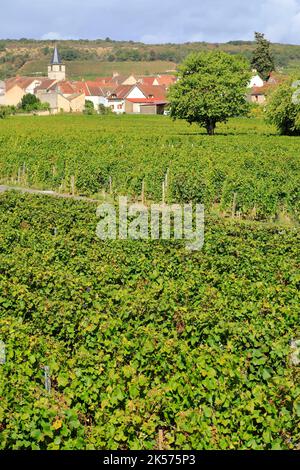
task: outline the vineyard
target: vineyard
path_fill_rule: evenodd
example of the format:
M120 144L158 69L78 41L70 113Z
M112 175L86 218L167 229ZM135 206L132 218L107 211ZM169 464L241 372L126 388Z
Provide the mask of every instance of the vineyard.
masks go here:
M205 204L207 210L213 210L226 215L232 213L233 198L236 202L235 212L241 217L257 220L275 220L283 217L293 222L299 220L300 199L299 185L300 165L299 155L300 149L300 140L276 135L274 129L254 119L234 120L227 126L219 126L219 135L213 140L201 133L201 129L179 122L175 123L164 117L145 118L138 116L106 117L58 116L47 118L14 118L0 123L0 182L6 183L86 195L125 194L138 200L144 182L146 197L149 201L160 201L162 196L162 182L168 172L167 198L169 202L197 201Z
M6 191L0 195L0 339L5 345L5 357L0 355L0 449L198 449L300 449L300 368L291 358L291 343L300 338L300 256L299 213L300 142L298 138L279 137L272 128L255 119L234 120L219 128L215 138L207 137L200 129L162 117L130 117L59 116L47 118L10 118L0 123L0 178L2 183L83 195L110 200L122 193L138 201L144 186L146 202L161 201L164 181L168 201L199 201L206 205L205 243L202 252L189 252L182 241L100 241L96 236L96 203Z

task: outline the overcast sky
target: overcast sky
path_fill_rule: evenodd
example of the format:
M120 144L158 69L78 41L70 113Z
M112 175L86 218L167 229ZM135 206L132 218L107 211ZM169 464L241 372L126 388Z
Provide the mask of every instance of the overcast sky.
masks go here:
M17 38L56 39L83 38L92 39L109 37L118 40L132 40L150 43L202 41L223 42L240 39L247 40L252 39L254 31L265 32L271 41L300 44L300 0L136 0L50 0L14 0L0 5L0 38Z

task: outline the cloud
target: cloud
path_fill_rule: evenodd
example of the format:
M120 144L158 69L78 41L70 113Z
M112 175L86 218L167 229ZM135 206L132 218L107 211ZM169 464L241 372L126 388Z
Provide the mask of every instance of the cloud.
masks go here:
M64 36L61 34L57 32L49 32L47 33L42 35L41 38L43 40L61 40L76 39L74 38Z
M0 29L2 37L28 37L50 39L84 38L91 39L110 37L119 40L126 39L139 40L148 43L202 41L225 42L238 39L252 40L254 31L265 32L272 41L299 42L300 14L300 0L253 0L249 3L238 0L210 0L209 4L206 0L125 0L84 0L52 0L51 4L37 0L14 0L14 2L5 2L1 6Z
M272 41L283 42L299 42L300 14L300 5L299 1L293 0L266 0L262 6L262 15L265 21L265 30L266 34Z

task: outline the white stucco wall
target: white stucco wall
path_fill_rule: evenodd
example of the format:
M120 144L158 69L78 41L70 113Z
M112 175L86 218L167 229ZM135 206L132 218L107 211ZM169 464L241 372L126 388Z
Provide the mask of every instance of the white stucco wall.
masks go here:
M123 114L125 111L125 101L123 100L112 100L114 101L109 101L109 105L114 113L119 114Z
M35 80L25 89L25 93L27 94L31 93L29 94L34 94L34 92L35 88L41 84L41 81L37 80Z
M249 88L258 87L262 87L264 84L264 82L259 75L256 75L252 77L250 82L248 86Z
M140 113L140 103L133 103L133 113Z
M134 87L127 96L126 98L128 99L137 98L145 98L145 96L142 92L138 87Z

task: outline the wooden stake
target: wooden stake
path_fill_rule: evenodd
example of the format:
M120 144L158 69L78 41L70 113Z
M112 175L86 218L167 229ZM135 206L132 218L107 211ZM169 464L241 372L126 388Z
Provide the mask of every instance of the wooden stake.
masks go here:
M169 173L169 169L168 168L165 176L165 186L167 190L168 187Z
M236 213L237 201L237 193L235 192L233 197L232 212L232 218L234 218Z
M110 175L109 180L109 185L110 193L111 195L113 191L112 190L112 178Z
M73 197L75 194L75 177L73 174L71 177L71 191Z
M163 430L160 429L158 435L158 450L164 450L164 437Z

